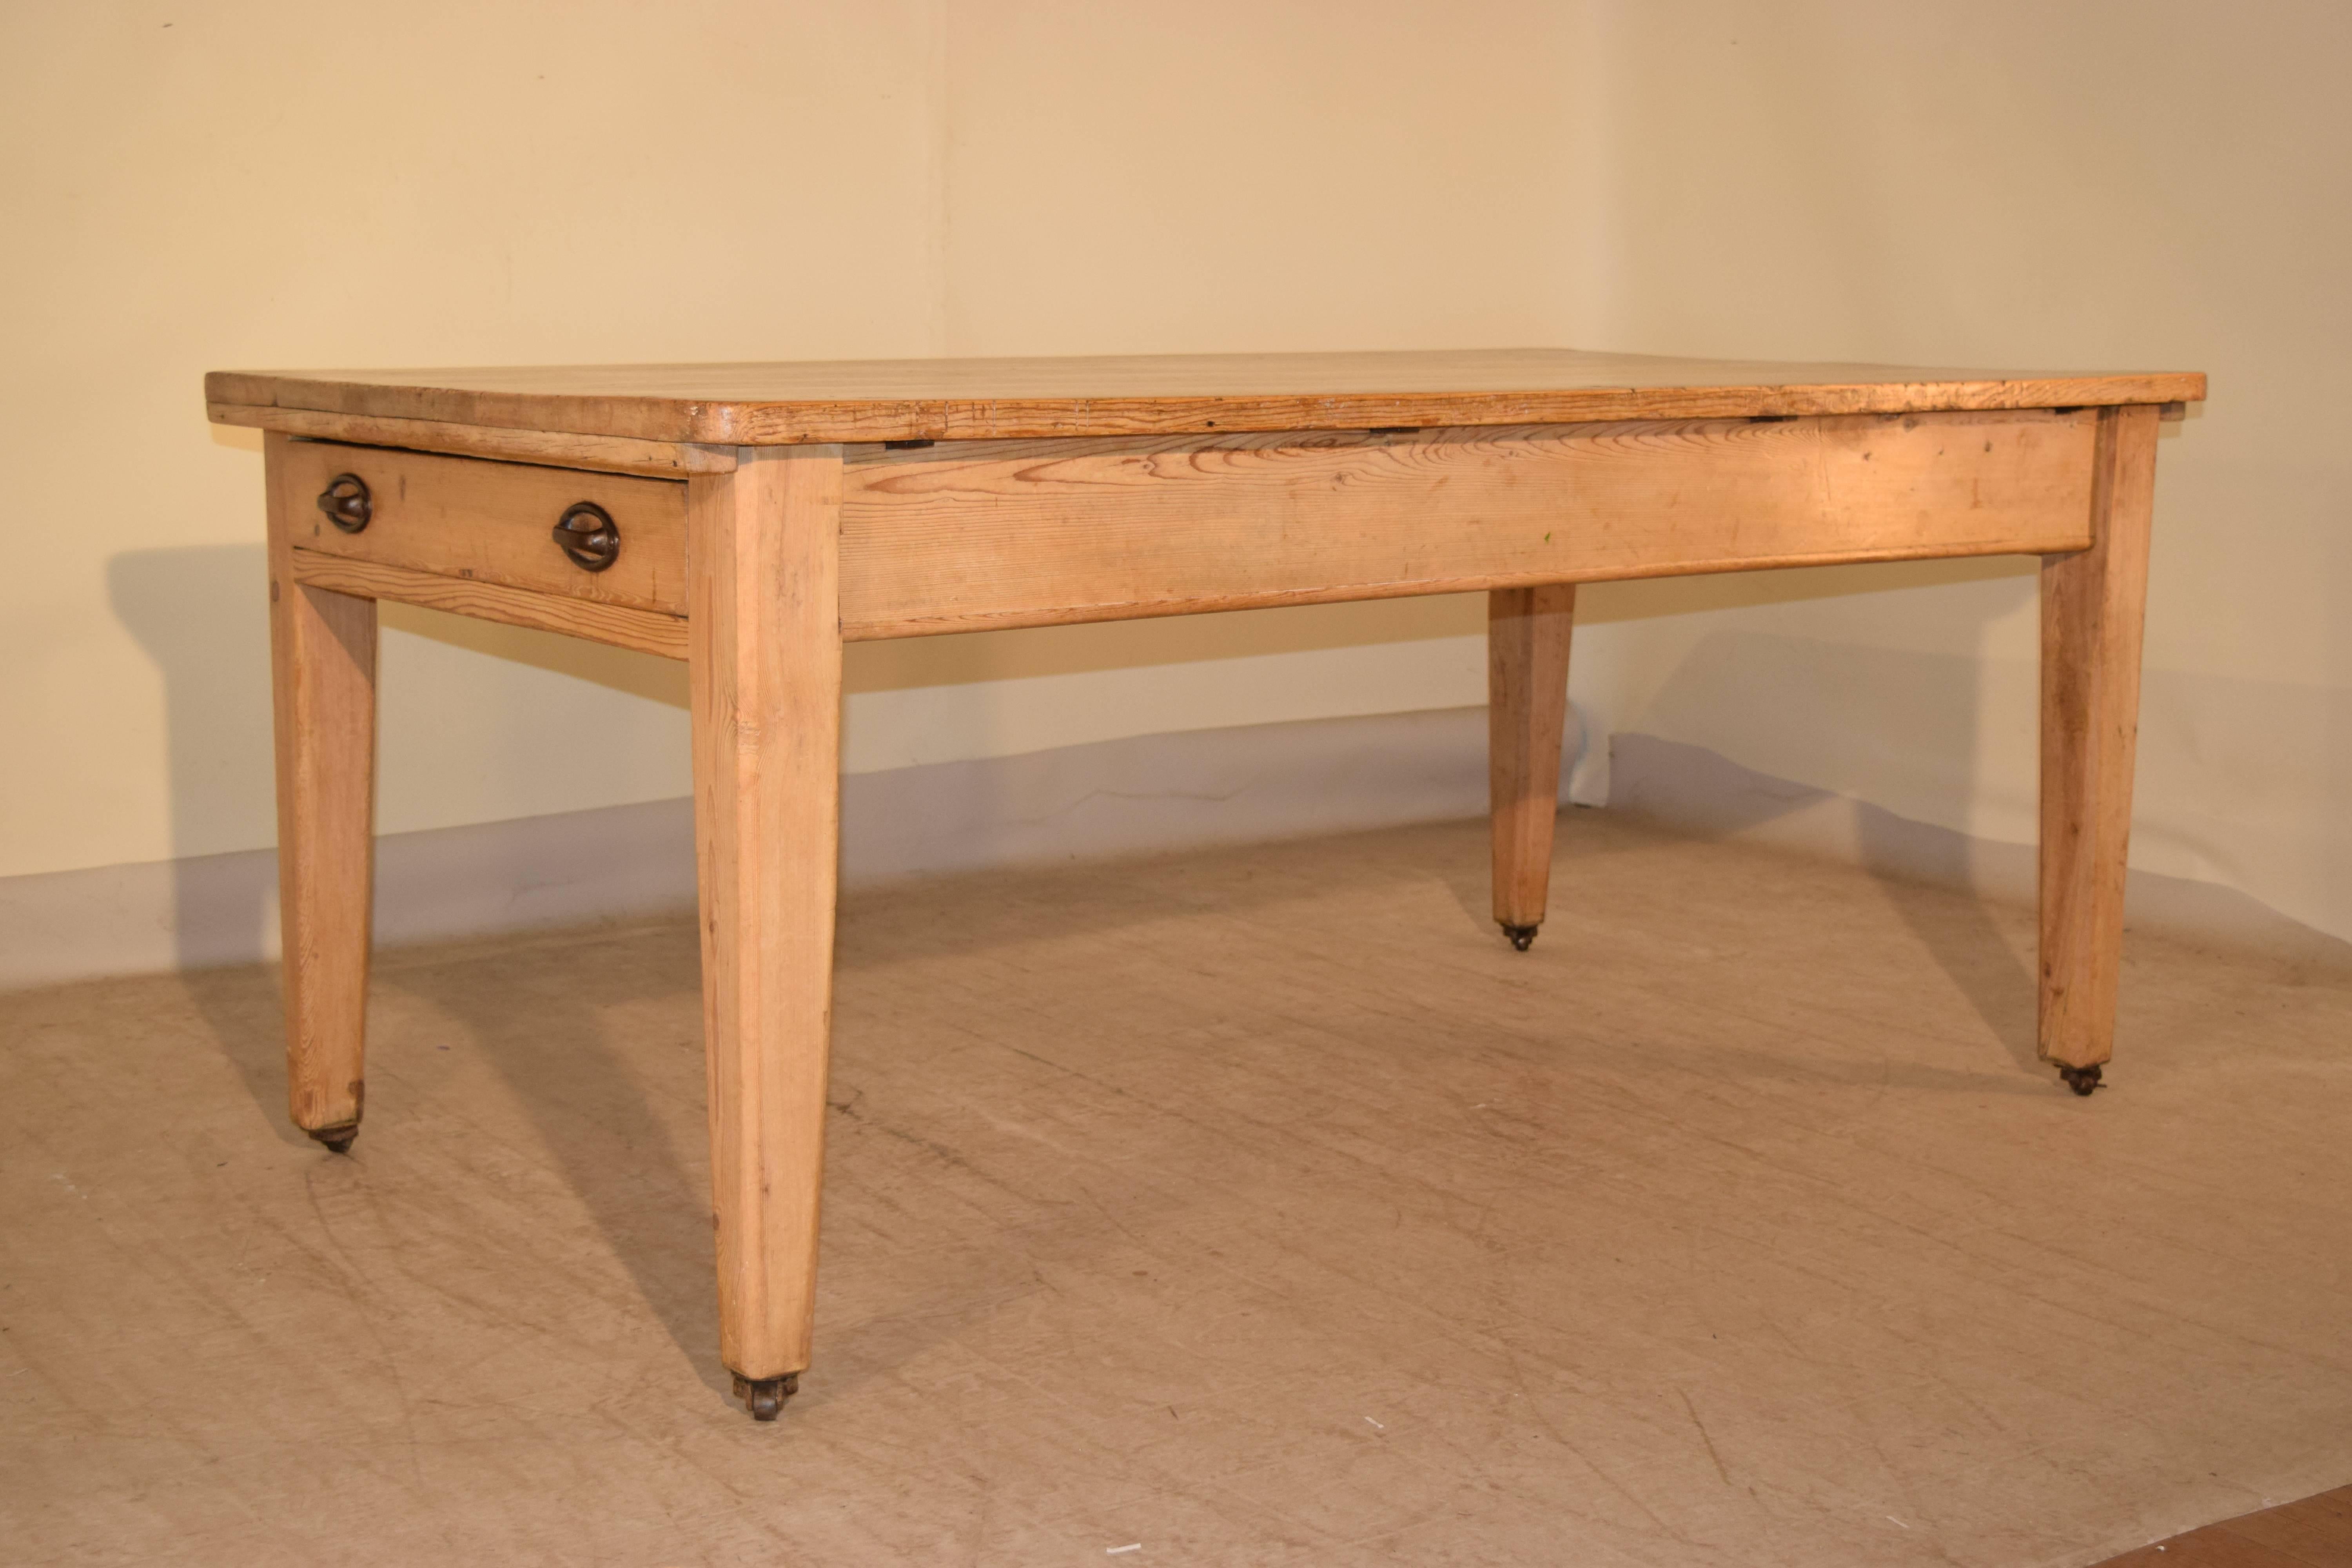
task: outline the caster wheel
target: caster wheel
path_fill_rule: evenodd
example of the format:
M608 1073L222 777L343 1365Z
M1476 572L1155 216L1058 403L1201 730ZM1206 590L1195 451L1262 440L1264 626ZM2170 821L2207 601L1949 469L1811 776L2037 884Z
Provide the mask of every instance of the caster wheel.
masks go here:
M1533 924L1524 925L1516 925L1507 922L1498 922L1504 933L1508 939L1515 950L1522 952L1528 951L1536 936L1538 927Z
M2077 1096L2087 1097L2102 1086L2102 1067L2098 1065L2078 1068L2061 1065L2058 1069L2062 1079Z
M775 1378L751 1380L737 1373L733 1380L735 1396L743 1401L754 1419L761 1422L771 1422L776 1419L785 1400L797 1391L797 1373L793 1373Z
M322 1145L330 1152L336 1154L346 1154L356 1137L359 1126L355 1121L325 1128L306 1130L310 1137Z

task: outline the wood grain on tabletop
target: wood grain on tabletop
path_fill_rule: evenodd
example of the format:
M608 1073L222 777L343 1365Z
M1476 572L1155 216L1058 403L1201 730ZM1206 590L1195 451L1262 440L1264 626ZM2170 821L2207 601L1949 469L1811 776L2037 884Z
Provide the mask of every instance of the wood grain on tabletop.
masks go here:
M502 429L429 420L355 416L290 407L263 407L212 404L206 412L215 423L270 430L296 437L587 469L681 479L690 474L731 471L737 461L735 448L520 429Z
M214 372L205 394L221 421L253 424L237 408L275 408L677 443L743 445L1472 425L2178 403L2204 397L2204 376L2188 372L2063 373L1688 359L1550 349L859 361L702 364Z

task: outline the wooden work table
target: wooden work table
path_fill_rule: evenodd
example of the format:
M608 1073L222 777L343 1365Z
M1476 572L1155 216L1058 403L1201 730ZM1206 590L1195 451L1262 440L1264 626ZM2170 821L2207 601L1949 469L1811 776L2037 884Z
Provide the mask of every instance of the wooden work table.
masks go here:
M289 1094L294 1121L333 1151L347 1150L361 1121L374 777L375 601L387 598L614 643L688 660L721 1352L753 1415L772 1419L809 1363L836 895L842 647L848 640L1467 590L1489 592L1494 917L1523 950L1545 916L1576 583L1801 564L2000 553L2042 557L2043 639L2039 1049L2078 1093L2090 1094L2112 1049L2158 419L2205 393L2198 374L2067 374L1713 362L1538 351L352 372L214 373L205 384L212 419L265 430Z

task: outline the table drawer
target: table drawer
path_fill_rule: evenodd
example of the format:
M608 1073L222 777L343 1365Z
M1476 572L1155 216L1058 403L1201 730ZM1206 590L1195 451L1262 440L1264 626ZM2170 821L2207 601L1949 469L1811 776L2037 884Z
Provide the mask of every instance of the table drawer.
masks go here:
M287 444L278 498L296 547L360 561L679 616L686 614L686 487L684 482L349 445L299 441ZM559 522L583 504L601 510L610 523L611 560L594 569L575 563L553 536ZM364 507L347 506L340 521L321 500L346 476L364 486ZM575 536L575 546L593 554L606 541ZM600 528L593 513L579 513L582 534Z

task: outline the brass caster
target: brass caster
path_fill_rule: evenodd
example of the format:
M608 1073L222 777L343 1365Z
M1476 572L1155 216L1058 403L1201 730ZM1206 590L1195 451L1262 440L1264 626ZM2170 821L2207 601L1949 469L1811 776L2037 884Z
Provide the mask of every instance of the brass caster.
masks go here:
M1537 924L1517 925L1507 922L1498 922L1503 932L1507 937L1515 950L1524 952L1529 948L1538 930Z
M2063 1080L2077 1096L2087 1097L2102 1086L2102 1068L2099 1064L2081 1068L2061 1065L2058 1070Z
M309 1136L322 1145L330 1152L336 1154L347 1153L360 1128L355 1121L324 1128L305 1130Z
M754 1419L761 1422L771 1422L776 1419L785 1401L797 1391L797 1373L790 1373L777 1378L751 1379L736 1373L733 1378L734 1396L743 1401Z

